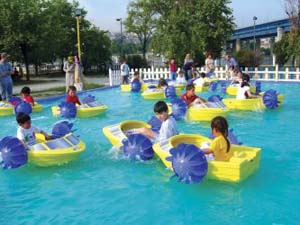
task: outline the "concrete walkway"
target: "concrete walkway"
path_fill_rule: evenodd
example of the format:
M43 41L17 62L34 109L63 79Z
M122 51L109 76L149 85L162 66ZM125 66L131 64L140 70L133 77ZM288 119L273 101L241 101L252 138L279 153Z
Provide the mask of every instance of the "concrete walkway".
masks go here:
M33 91L41 91L46 90L51 88L55 88L65 86L65 78L63 77L52 77L54 78L48 77L32 77L31 80L35 82L35 83L31 84L28 84L14 85L13 90L14 94L19 95L20 92L23 86L29 86L32 92ZM88 83L105 84L105 86L108 86L109 84L109 78L107 77L85 77L85 78ZM38 81L41 81L41 83L36 83Z

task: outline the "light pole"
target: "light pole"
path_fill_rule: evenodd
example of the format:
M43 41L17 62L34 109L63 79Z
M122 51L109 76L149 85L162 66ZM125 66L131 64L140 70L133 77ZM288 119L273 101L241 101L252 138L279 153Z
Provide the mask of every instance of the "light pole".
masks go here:
M115 20L120 22L120 31L121 35L120 42L120 60L122 61L123 52L122 49L123 40L122 27L122 18L118 18Z
M254 29L254 66L255 68L256 58L256 23L257 17L255 16L253 17Z
M77 25L77 42L78 56L80 62L81 59L81 51L80 36L80 23L81 9L76 9L75 12L76 19Z

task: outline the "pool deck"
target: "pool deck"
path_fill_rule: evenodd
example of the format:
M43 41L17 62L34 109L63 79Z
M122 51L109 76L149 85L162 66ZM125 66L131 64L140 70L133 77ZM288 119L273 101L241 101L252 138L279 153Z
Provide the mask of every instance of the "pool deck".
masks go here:
M19 94L23 86L29 86L32 92L33 91L40 91L47 90L47 89L60 87L65 85L65 78L63 77L56 77L50 78L52 77L33 77L32 76L31 81L41 81L41 83L25 84L18 84L13 86L13 93L17 95ZM86 82L92 83L105 84L105 86L108 86L109 84L109 78L107 77L86 77L84 78L88 81ZM45 81L50 80L52 81L47 82Z

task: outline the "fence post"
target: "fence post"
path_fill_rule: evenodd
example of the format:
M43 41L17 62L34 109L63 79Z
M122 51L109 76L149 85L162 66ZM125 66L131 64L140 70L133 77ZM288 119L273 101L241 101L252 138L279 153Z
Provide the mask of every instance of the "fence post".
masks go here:
M269 68L267 67L266 66L264 73L265 71L264 76L267 81L269 78L269 70L268 72Z
M296 80L299 80L300 76L299 78L300 74L300 72L299 68L300 67L296 68L296 77L295 75Z
M109 68L109 83L111 87L112 85L113 82L112 81L112 70L113 69Z
M275 80L278 81L279 77L279 68L278 64L276 64L275 69Z
M289 80L289 68L286 68L285 71L285 80Z

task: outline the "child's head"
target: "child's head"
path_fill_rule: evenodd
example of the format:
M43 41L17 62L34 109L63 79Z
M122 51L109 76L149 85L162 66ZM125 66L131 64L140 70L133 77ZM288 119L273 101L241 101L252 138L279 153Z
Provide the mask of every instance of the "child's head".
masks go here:
M213 135L216 136L221 135L226 139L227 143L227 152L228 152L230 147L230 143L228 139L227 140L228 132L228 124L227 120L224 117L220 116L216 116L211 122L211 127Z
M80 83L80 78L78 78L80 77L76 78L76 83Z
M134 79L139 79L139 72L137 71L135 71L133 77L134 75Z
M160 78L158 84L159 89L160 87L164 87L168 86L168 85L167 81L163 78Z
M76 96L76 87L72 85L70 87L69 85L68 94L73 97L74 96Z
M22 88L21 91L21 95L30 95L31 91L29 87L26 86Z
M205 78L206 76L207 75L203 72L201 72L200 75L201 78Z
M195 86L192 84L188 84L186 87L186 91L187 97L190 97L195 95Z
M154 111L158 119L162 120L160 121L165 121L168 117L168 108L167 104L163 101L158 101L154 106Z
M25 129L29 129L31 126L31 120L30 116L25 113L21 112L17 114L16 121L18 122L19 126L20 126Z
M250 86L249 81L250 83L250 76L247 74L242 74L242 82L241 87L248 86Z
M175 63L175 61L173 57L170 61L170 63Z
M178 76L182 78L184 75L184 73L181 69L178 73Z
M67 60L68 62L69 63L73 63L73 57L72 56L68 56Z

